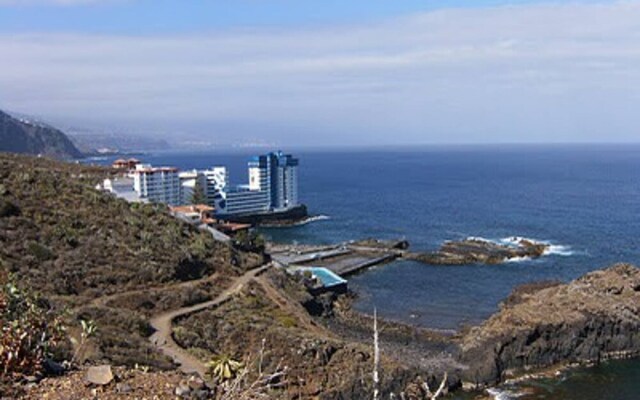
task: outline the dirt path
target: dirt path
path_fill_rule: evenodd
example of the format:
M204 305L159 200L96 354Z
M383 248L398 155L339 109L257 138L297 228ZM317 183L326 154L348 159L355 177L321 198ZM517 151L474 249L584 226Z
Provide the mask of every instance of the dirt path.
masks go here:
M155 292L159 292L194 287L199 284L213 281L220 276L217 272L204 278L203 278L181 282L170 285L152 287L144 289L135 289L127 291L96 298L89 302L88 306L102 307L107 306L109 302L131 295L138 294L144 291ZM83 305L79 307L85 307L88 305Z
M172 359L175 363L179 365L181 370L186 373L195 373L204 378L206 370L204 363L193 356L186 350L182 348L173 340L172 333L172 323L175 318L211 307L221 305L241 290L244 286L258 275L268 269L273 264L269 263L259 268L247 272L243 275L234 280L230 287L212 300L186 307L167 311L152 317L149 324L157 331L150 338L151 342L163 353Z
M126 296L138 294L142 292L159 292L185 288L194 287L199 284L210 282L214 281L221 276L218 272L205 277L192 280L179 282L167 285L161 285L149 287L145 287L128 290L123 292L119 292L91 299L90 301L75 306L70 309L73 313L83 308L90 307L104 307L108 306L108 303ZM78 297L79 296L52 296L53 300L70 301Z

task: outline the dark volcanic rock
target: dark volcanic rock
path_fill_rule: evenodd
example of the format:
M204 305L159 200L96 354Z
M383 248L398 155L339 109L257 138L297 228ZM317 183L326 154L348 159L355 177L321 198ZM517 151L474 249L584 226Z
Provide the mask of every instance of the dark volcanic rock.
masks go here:
M429 253L415 253L407 252L403 254L404 258L434 265L455 265L478 264L499 264L512 259L525 258L537 258L543 255L548 248L547 244L535 242L523 239L518 240L516 245L507 245L479 239L467 239L462 241L451 241L445 242L437 252Z
M15 118L1 111L0 112L0 151L19 153L23 153L35 155L41 154L47 156L59 158L79 158L83 156L81 153L64 133L57 129L40 124L20 119Z
M493 384L508 376L515 375L525 370L548 367L563 363L584 362L640 355L640 269L626 264L620 264L604 270L593 272L568 284L548 287L533 293L523 293L517 301L503 304L501 310L480 326L473 329L461 339L462 360L469 368L464 374L465 381L478 385Z
M254 225L267 226L285 226L294 225L303 221L309 217L308 211L306 205L300 205L286 211L240 216L232 216L234 215L226 216L224 219L231 222L240 223L246 223Z

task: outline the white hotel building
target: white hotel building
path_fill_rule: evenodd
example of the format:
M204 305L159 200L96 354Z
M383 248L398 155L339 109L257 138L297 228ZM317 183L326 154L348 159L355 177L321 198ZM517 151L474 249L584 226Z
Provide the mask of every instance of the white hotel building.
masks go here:
M173 167L153 167L149 164L138 164L133 172L134 184L134 190L142 200L151 202L164 203L170 205L178 205L182 203L181 194L181 187L178 169Z

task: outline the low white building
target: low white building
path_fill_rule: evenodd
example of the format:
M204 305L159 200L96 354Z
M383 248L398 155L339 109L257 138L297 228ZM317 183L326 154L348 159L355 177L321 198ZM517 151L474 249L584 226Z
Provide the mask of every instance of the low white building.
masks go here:
M253 214L266 213L270 211L270 196L269 192L260 190L251 190L250 185L240 185L221 193L221 198L215 203L217 215L249 215Z
M134 182L133 178L125 177L119 177L111 179L105 179L101 187L99 188L108 192L119 198L121 198L129 202L144 202L145 200L141 199L138 194L134 189Z

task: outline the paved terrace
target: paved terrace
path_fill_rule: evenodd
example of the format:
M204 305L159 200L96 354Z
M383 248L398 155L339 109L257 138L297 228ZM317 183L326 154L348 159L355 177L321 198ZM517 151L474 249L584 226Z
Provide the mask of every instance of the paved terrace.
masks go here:
M368 268L395 260L402 255L402 250L396 249L391 246L377 245L373 246L360 243L347 242L334 246L285 245L272 246L271 255L274 260L285 266L312 266L324 267L341 276L347 276Z

